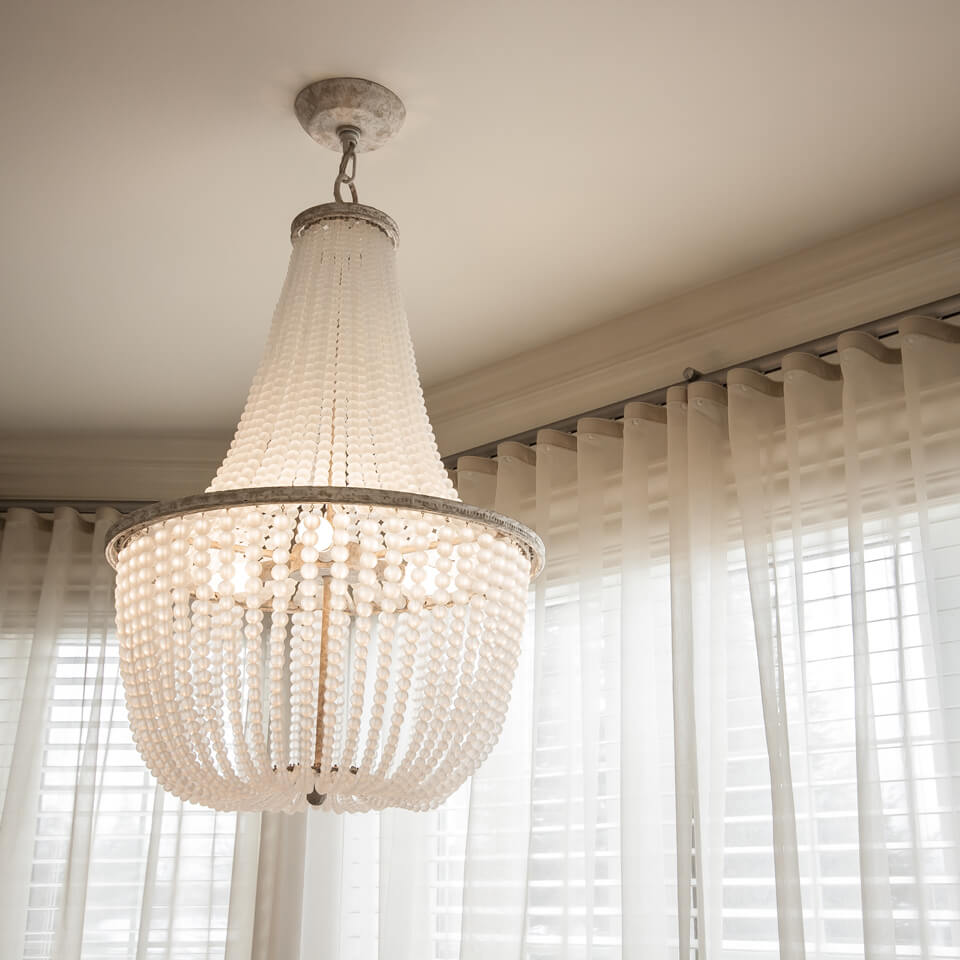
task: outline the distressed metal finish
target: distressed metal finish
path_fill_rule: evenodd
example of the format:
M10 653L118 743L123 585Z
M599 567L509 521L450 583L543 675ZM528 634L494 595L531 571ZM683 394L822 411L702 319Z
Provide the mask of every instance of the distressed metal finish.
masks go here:
M307 229L324 220L361 220L371 223L387 235L396 247L399 242L399 228L395 221L388 215L376 208L358 203L342 203L332 202L308 208L296 216L291 225L291 242L303 234Z
M352 203L358 203L358 192L355 184L356 170L356 147L358 142L359 132L356 127L340 127L338 133L342 145L343 153L334 186L334 194L335 202L342 203L341 187L347 186L350 192Z
M319 143L337 152L341 152L341 140L338 132L341 127L355 127L359 132L356 152L366 152L378 149L395 136L405 119L405 109L401 100L390 90L375 82L358 78L331 78L310 83L297 94L294 106L299 121L308 134Z
M294 503L301 504L339 504L355 506L380 506L456 518L484 525L514 538L531 560L531 581L542 571L545 555L543 542L536 533L521 523L490 510L481 509L456 501L407 492L355 487L329 486L286 486L232 489L189 496L181 499L153 504L136 510L124 516L111 527L107 534L106 559L116 569L119 552L142 530L161 520L230 507Z

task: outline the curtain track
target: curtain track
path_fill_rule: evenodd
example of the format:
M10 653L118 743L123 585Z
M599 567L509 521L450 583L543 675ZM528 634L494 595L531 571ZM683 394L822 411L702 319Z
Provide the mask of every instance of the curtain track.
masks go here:
M546 429L575 433L578 420L585 418L622 419L624 407L629 403L642 402L658 405L665 404L668 388L695 381L709 381L725 386L728 373L732 370L748 368L764 374L773 373L780 369L783 358L791 353L806 353L824 357L835 353L838 338L844 333L855 331L865 332L881 339L897 334L901 320L909 316L926 315L945 320L960 316L960 293L951 297L932 302L858 325L830 335L784 348L778 351L705 373L688 366L682 373L682 379L671 384L597 408L532 428L446 456L443 461L448 470L455 469L458 458L466 456L493 457L500 443L517 442L529 445L534 444L538 431Z

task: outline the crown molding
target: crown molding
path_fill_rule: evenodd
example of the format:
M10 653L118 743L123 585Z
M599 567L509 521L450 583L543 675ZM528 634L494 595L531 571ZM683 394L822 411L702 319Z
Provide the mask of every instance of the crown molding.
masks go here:
M682 368L717 369L960 293L960 194L763 266L561 339L424 390L440 449L445 456L680 381ZM0 433L0 500L149 501L182 497L205 489L229 446L230 434Z
M442 454L446 456L681 381L685 366L705 371L719 369L933 301L960 293L960 196L955 196L746 272L571 335L427 389L425 395Z
M230 442L230 435L208 434L187 435L106 433L46 433L0 432L0 500L52 501L56 500L125 502L163 500L194 494L205 489L216 471Z

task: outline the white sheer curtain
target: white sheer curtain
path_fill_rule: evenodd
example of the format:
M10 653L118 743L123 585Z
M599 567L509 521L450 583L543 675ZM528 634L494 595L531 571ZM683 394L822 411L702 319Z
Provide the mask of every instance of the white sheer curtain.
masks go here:
M112 572L103 560L104 533L117 514L104 510L90 523L70 509L59 509L51 520L19 508L6 514L0 539L0 863L0 958L19 958L206 958L224 955L236 818L179 803L158 789L136 753L127 728L117 669L117 650L113 631Z
M509 781L492 766L475 780L470 802L461 945L462 957L652 958L955 957L960 954L960 863L958 857L960 737L960 330L932 319L910 318L893 348L860 333L842 336L835 364L794 354L777 381L745 370L730 375L728 391L708 383L671 390L665 408L631 404L622 422L582 420L575 437L543 430L533 450L503 444L495 465L465 458L457 477L464 497L519 514L535 525L548 545L548 569L537 585L530 679L515 705L533 721L498 749L512 756ZM526 845L509 836L516 828L529 830ZM522 750L532 728L529 761Z
M960 337L955 327L915 317L904 323L896 350L862 335L843 336L836 364L793 355L778 380L735 371L727 389L700 383L672 390L665 408L631 404L622 421L582 420L575 435L542 430L534 448L503 443L495 460L462 459L457 478L462 497L535 525L547 544L548 567L532 592L528 642L502 742L470 784L433 814L236 818L179 804L156 790L134 752L125 728L112 642L109 571L99 562L106 513L93 526L62 510L51 523L21 510L8 515L0 543L0 629L3 719L0 957L111 958L186 957L287 960L297 957L576 960L712 957L743 958L957 957L960 953Z

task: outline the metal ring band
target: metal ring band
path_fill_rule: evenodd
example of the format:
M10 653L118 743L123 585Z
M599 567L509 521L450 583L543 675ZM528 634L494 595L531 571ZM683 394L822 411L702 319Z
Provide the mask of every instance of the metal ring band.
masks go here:
M342 203L334 202L311 207L298 214L291 224L291 241L295 240L317 223L328 220L358 220L370 223L378 228L390 239L394 246L399 245L399 229L397 223L388 215L376 208L358 203Z
M379 506L430 513L485 525L510 536L519 544L531 561L531 581L543 570L545 552L543 542L535 532L519 522L492 511L474 507L458 501L401 491L335 486L286 486L231 489L200 494L154 504L133 511L120 518L107 532L106 559L116 569L120 552L136 534L160 520L230 507L284 504L339 504L355 506Z

